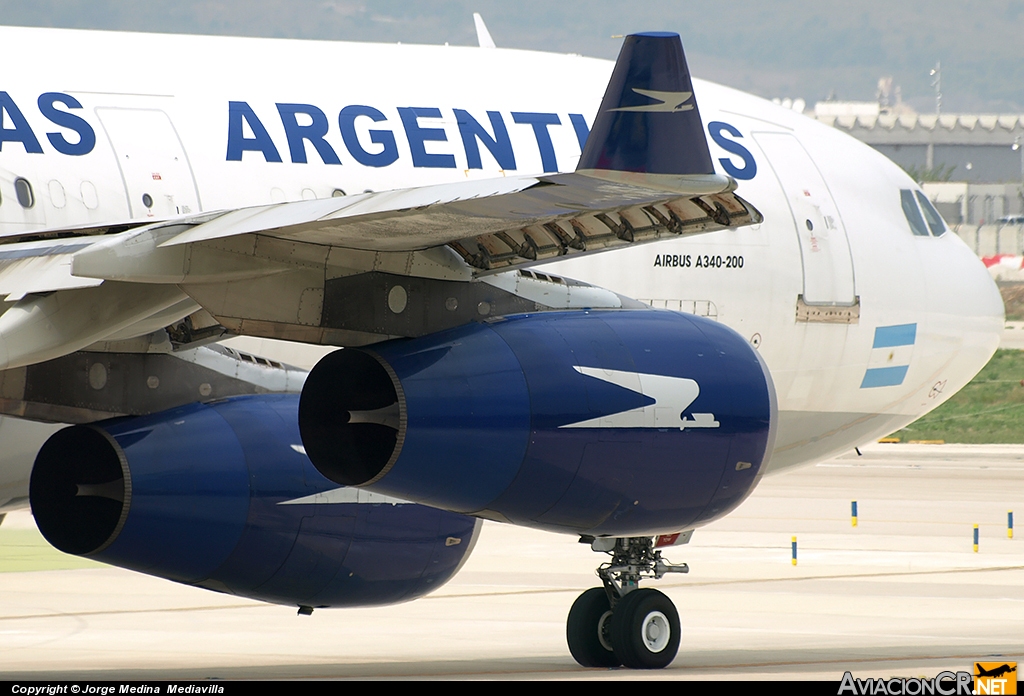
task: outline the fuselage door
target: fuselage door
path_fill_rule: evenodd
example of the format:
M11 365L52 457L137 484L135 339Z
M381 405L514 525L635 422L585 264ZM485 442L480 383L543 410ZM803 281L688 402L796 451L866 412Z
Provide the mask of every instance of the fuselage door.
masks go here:
M792 214L801 252L804 281L803 301L808 304L839 305L853 305L856 300L853 263L845 228L829 189L813 161L795 137L785 133L762 133L753 134L772 168L784 192Z
M150 217L163 218L201 211L197 188L185 150L168 115L163 110L104 107L95 109L119 163L132 218Z

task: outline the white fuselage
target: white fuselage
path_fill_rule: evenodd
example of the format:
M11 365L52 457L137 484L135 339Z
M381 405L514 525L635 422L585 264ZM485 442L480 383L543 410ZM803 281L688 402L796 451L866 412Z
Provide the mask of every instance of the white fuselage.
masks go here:
M33 56L29 68L8 72L0 86L0 236L31 230L175 215L514 174L574 170L587 126L591 125L613 64L580 56L480 48L359 44L0 28L0 41L8 55ZM900 428L938 405L968 382L995 352L1002 328L1004 308L984 267L953 233L915 237L901 206L900 191L919 188L905 173L871 148L821 124L741 92L697 80L695 92L717 171L739 180L738 194L764 214L763 224L547 264L545 270L593 283L658 306L704 314L728 325L756 344L771 370L780 404L780 429L771 469L818 461ZM467 113L499 144L495 123L507 129L509 148L462 136L459 109Z

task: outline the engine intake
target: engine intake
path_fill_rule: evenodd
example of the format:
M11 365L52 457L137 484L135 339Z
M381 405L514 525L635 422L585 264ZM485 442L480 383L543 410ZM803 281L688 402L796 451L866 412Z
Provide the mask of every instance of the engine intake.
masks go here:
M400 439L405 429L399 380L389 372L389 366L374 354L356 350L341 350L328 355L330 368L325 374L325 380L307 393L303 408L305 413L314 415L303 426L302 433L314 442L323 467L320 472L331 480L344 485L362 485L371 482L386 470L401 449Z
M48 439L37 455L36 466L42 466L48 474L33 479L36 504L32 510L40 530L53 545L66 553L84 555L103 550L124 523L131 496L130 472L121 457L121 450L106 432L98 429L73 427L59 431Z

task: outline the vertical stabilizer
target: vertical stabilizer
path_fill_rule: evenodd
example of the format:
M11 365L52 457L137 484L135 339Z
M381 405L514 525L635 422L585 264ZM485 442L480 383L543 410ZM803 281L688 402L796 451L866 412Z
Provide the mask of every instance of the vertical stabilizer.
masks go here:
M578 165L578 170L606 170L679 175L714 174L713 166L680 38L676 33L651 32L627 36L615 65L610 81Z

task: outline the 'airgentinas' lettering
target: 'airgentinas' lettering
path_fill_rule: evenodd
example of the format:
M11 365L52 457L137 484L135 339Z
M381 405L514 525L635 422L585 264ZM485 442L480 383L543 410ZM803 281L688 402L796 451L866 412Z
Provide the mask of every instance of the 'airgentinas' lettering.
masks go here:
M94 149L96 141L95 131L83 118L64 110L57 108L55 104L61 104L68 109L82 109L81 103L72 96L59 93L45 93L38 98L37 104L41 114L53 123L77 134L77 142L70 142L62 132L47 132L46 136L51 145L60 153L65 155L78 156L87 154Z
M730 124L718 121L708 123L708 131L713 141L725 151L740 158L743 164L742 168L735 165L731 157L720 158L719 162L726 174L740 180L748 180L753 179L757 171L756 163L748 148L722 134L725 133L734 138L742 138L741 132Z
M397 120L372 105L351 104L338 111L336 131L329 114L314 104L275 102L283 142L275 142L267 123L247 101L228 101L226 161L284 162L281 148L285 146L289 163L339 165L350 163L377 168L390 166L400 160L399 135L403 136L414 168L458 168L459 144L467 170L483 170L485 152L502 171L516 171L520 165L518 155L539 156L544 173L559 172L559 163L553 137L557 129L571 127L582 152L591 131L582 113L473 111L457 108L446 111L436 107L397 107ZM34 130L26 113L8 92L0 90L0 151L43 154L50 148L62 155L81 156L94 152L97 143L96 130L79 111L88 113L76 97L60 92L45 92L36 99L38 114L56 128L42 131L45 139ZM752 153L737 140L743 137L739 130L727 123L715 121L708 124L709 138L732 156L718 159L725 172L738 179L752 179L758 169ZM528 133L532 134L537 154L514 151L513 133ZM655 266L690 267L679 260L658 258ZM459 138L453 138L443 124L455 122Z
M244 153L248 151L257 152L262 154L266 162L283 162L268 132L250 106L244 102L237 102L231 101L229 107L227 161L241 161ZM247 128L252 137L246 135Z
M2 151L5 143L20 143L28 153L35 153L40 154L44 151L25 117L8 93L0 91L0 151Z
M343 108L338 114L338 127L348 153L354 161L365 166L386 167L400 159L394 130L389 128L367 128L367 122L387 124L389 120L382 111L370 105L351 105ZM397 111L414 167L452 169L457 167L454 149L443 124L446 115L438 107L398 107ZM517 162L506 118L500 111L486 111L487 124L466 109L453 109L468 169L482 169L481 144L502 170L517 170ZM277 108L287 142L290 161L297 164L308 163L308 144L312 146L324 164L344 164L327 139L330 131L327 115L313 104L279 104ZM247 102L229 101L227 161L241 161L246 152L258 153L267 162L282 162L281 155L266 126ZM530 127L545 173L558 172L558 161L550 129L563 125L561 117L554 113L532 112L510 112L512 124ZM589 134L589 128L582 114L567 114L581 150ZM377 147L366 147L366 137Z

